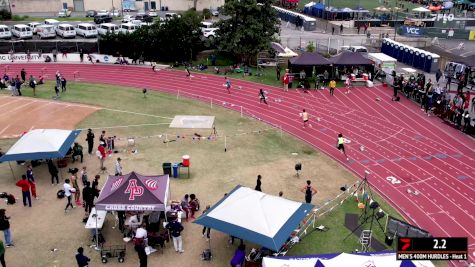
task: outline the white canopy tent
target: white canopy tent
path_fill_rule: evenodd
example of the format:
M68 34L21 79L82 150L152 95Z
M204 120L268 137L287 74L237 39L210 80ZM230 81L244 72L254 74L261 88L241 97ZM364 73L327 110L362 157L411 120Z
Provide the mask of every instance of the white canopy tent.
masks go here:
M418 7L413 9L412 10L412 11L417 12L432 12L428 9L423 7Z

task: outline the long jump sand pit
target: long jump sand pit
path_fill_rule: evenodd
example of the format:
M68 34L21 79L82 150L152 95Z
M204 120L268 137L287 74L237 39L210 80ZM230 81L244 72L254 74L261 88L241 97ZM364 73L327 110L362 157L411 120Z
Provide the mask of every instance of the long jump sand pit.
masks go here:
M75 129L77 124L94 112L101 108L86 105L62 102L54 100L43 100L26 97L0 96L0 139L19 137L23 132L35 129L49 128L68 129Z

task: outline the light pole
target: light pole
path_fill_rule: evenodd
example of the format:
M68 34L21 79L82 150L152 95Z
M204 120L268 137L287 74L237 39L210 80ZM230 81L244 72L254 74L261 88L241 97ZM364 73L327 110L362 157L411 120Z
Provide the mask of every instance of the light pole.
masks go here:
M396 8L394 8L396 12L396 16L394 22L394 41L396 41L397 29L398 12L397 4L399 2L396 0Z

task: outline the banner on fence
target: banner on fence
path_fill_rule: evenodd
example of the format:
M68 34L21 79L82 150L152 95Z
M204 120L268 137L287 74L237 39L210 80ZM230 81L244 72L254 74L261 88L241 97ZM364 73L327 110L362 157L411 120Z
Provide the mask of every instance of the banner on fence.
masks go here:
M424 31L423 28L408 26L403 26L401 27L402 31L402 34L406 36L420 36L424 35Z
M49 62L54 62L52 53L44 53L40 54L36 53L32 53L28 55L24 53L16 53L14 54L0 54L0 63L44 63L48 57L52 60ZM70 53L66 54L58 53L57 56L56 62L61 63L69 62L73 63L76 62L80 62L80 57L78 53ZM90 54L91 57L94 63L116 63L117 57L107 55L99 54ZM89 59L87 54L84 54L84 62L88 63ZM127 59L129 62L130 64L130 59Z

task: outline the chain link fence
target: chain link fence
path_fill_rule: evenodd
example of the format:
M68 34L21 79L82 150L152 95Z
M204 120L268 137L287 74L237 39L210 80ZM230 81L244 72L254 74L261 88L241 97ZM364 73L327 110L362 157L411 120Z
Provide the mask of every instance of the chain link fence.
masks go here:
M27 53L28 50L31 53L39 52L46 53L50 53L54 50L60 52L71 53L75 53L82 49L84 53L99 53L99 46L97 42L93 41L33 41L0 41L0 54L6 54L12 51L15 53Z

